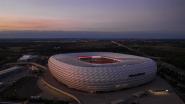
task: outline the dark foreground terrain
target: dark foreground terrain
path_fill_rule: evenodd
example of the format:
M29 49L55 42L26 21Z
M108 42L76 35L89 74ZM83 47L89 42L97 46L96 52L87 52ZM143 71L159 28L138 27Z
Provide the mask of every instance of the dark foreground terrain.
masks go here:
M165 78L174 88L179 96L182 98L185 98L184 94L185 94L185 67L185 40L68 40L60 39L56 40L26 40L10 41L6 40L0 41L0 70L6 69L8 63L13 63L17 61L21 56L25 54L30 54L37 55L41 58L35 62L43 65L47 65L47 61L50 56L56 54L60 53L77 52L89 52L98 51L103 52L101 51L115 52L129 54L138 55L152 58L157 61L158 65L158 74ZM28 99L31 95L36 95L41 91L36 85L35 87L37 78L26 77L26 78L20 80L10 87L9 87L2 92L0 97L4 99L24 99L22 100Z

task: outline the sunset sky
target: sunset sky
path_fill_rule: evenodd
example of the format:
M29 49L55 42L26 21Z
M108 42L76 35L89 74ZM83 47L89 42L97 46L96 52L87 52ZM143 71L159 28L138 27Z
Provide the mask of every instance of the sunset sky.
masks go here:
M185 33L185 0L0 0L0 31L9 30L42 30L53 31L57 30L66 31L95 31L118 32L141 31L150 31L173 32L181 32Z

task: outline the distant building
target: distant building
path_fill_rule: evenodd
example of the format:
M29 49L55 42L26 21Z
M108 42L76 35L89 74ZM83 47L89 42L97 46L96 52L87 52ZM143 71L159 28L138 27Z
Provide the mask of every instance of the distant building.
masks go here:
M24 55L17 60L19 61L28 61L33 60L38 58L38 56L36 55Z

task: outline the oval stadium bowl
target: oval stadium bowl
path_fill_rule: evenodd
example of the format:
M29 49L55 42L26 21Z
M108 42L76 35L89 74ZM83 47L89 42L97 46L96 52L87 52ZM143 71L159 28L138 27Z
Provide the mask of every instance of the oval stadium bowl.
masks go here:
M68 87L84 91L90 92L107 91L111 91L120 89L133 87L136 86L149 82L154 79L156 75L157 67L156 62L151 59L148 58L131 55L117 53L107 52L85 52L83 53L76 53L58 54L50 57L48 63L49 69L52 75L60 82L68 86Z

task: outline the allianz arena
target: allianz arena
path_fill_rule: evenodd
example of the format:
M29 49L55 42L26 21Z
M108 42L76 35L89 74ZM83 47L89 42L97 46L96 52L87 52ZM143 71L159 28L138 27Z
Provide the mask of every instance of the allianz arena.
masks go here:
M51 73L58 81L68 86L68 87L84 91L91 92L106 91L110 91L119 89L132 87L140 85L148 82L154 79L156 75L157 68L156 64L153 60L148 58L130 55L108 52L85 52L81 53L58 54L50 57L48 62L48 66Z

